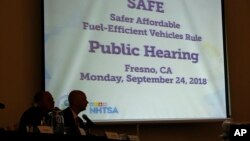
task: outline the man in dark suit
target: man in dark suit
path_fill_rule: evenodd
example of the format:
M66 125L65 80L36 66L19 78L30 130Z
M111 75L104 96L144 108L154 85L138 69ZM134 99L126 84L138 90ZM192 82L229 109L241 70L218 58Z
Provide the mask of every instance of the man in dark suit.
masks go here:
M36 93L34 97L34 105L28 109L23 113L19 122L19 131L24 132L26 132L29 127L35 128L37 126L43 124L43 122L48 122L50 118L49 117L48 113L54 108L54 100L50 92L46 91L41 91L37 93Z
M66 129L68 134L76 134L80 135L81 133L81 129L86 130L84 124L84 122L78 116L78 114L86 109L88 103L87 98L84 92L79 90L75 90L71 91L68 97L69 105L70 106L63 110L64 122L64 126Z

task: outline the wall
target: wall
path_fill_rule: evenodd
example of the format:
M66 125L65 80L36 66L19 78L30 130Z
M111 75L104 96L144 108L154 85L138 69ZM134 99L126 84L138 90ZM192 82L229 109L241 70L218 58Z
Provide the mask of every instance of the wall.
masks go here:
M249 55L250 49L249 45L250 31L249 27L250 23L249 13L250 1L246 0L237 1L229 0L226 3L226 5L227 39L229 67L230 90L231 92L232 116L235 120L243 122L250 121L250 114L249 110L250 104L249 100L250 98L249 92L250 84L250 59Z
M16 0L11 1L5 0L0 0L0 11L1 16L0 29L1 36L0 37L1 53L0 57L1 63L1 68L0 72L1 78L0 101L6 105L6 109L0 111L1 117L0 126L6 126L17 122L20 117L21 113L31 104L33 95L36 91L42 88L42 81L41 83L42 75L42 61L41 44L42 40L41 35L41 2L37 1L27 0L28 1Z
M33 95L36 91L41 90L43 84L42 79L43 73L42 50L41 7L41 0L0 0L0 16L1 20L0 25L0 43L1 47L0 61L1 65L0 74L1 85L0 94L0 102L5 103L6 105L6 109L0 111L0 127L6 127L18 123L21 113L31 104ZM249 13L250 1L246 0L235 1L233 0L225 0L225 12L226 20L228 59L229 65L230 87L232 111L232 117L235 121L242 122L250 122L250 114L249 110L250 104L249 100L250 98L249 92L250 82L250 62L248 53L250 52L249 45L249 35L250 31L248 26L250 25ZM116 125L100 126L96 127L96 133L101 134L106 130L134 134L139 133L140 137L142 141L163 141L167 140L178 141L222 141L218 136L222 133L221 122L207 122L205 123L184 123L144 124L140 125L139 132L136 125Z

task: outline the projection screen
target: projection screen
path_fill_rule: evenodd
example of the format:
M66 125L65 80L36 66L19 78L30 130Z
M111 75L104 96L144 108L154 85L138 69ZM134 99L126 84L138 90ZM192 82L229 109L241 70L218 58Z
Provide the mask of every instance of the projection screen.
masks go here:
M223 1L219 0L43 0L44 28L44 69L45 89L51 92L55 100L55 106L63 109L68 106L67 96L71 90L81 90L86 93L89 103L86 110L79 114L87 114L94 122L123 122L158 121L174 121L193 120L226 119L230 114L228 97L229 97L224 28L223 17Z

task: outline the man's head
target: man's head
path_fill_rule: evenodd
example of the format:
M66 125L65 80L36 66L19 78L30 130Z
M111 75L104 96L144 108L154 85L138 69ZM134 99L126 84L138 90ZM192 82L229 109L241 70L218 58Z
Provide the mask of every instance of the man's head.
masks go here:
M71 109L78 114L82 111L84 111L86 108L88 103L86 95L83 91L78 90L74 90L72 91L71 91L68 97L69 103Z
M51 92L45 91L41 91L37 93L36 93L34 97L34 103L36 103L44 112L48 112L54 108L54 100L51 94L49 93Z

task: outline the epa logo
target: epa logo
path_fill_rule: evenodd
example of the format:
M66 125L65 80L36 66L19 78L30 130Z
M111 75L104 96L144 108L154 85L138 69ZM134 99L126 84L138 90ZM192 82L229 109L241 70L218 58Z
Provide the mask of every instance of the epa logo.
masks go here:
M234 133L234 136L245 136L243 135L247 134L247 129L236 129Z

